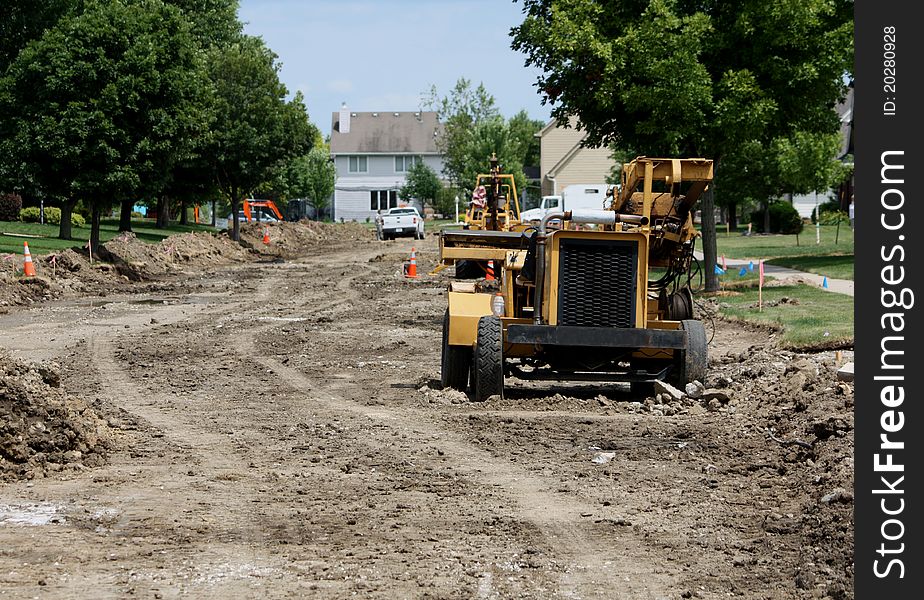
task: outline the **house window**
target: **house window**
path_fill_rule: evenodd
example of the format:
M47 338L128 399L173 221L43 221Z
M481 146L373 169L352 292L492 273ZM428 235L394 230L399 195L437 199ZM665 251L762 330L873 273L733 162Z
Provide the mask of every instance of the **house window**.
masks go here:
M423 162L420 156L395 156L395 171L400 173L409 171L415 163Z
M368 172L368 165L366 156L349 156L349 173L363 173Z
M370 192L370 207L372 211L385 210L397 207L398 203L397 190L374 190Z

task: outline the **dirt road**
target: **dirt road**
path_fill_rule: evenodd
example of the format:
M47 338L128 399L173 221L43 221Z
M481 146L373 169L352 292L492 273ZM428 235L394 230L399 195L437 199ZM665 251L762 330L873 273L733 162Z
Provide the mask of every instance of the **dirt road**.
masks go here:
M478 405L439 385L440 326L449 272L411 282L397 275L412 243L358 242L289 262L255 262L165 281L155 294L113 295L37 305L0 315L1 346L28 360L56 360L63 366L62 386L106 418L115 440L104 466L37 469L27 479L0 483L0 597L80 598L295 598L791 598L850 597L852 581L852 389L834 381L833 352L805 356L775 351L771 334L720 322L710 350L714 365L706 386L724 388L731 400L710 403L633 397L625 386L512 384L506 398ZM435 266L436 246L432 237L417 250L423 272Z

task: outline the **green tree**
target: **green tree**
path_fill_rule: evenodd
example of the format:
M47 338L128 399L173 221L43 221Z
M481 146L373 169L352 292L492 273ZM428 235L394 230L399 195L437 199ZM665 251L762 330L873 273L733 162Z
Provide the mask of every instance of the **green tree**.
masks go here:
M422 161L416 161L408 171L405 185L401 187L399 194L401 198L406 200L411 199L419 200L425 206L435 207L436 202L442 187L442 184L434 170Z
M213 48L209 53L208 70L216 92L215 119L207 153L212 162L218 187L230 203L233 225L230 236L239 240L239 205L245 195L273 177L278 169L291 158L309 152L316 133L309 121L301 92L290 101L286 101L287 90L279 79L277 57L259 38L244 35L227 48Z
M777 2L758 0L646 0L607 2L596 0L524 0L525 22L512 30L512 47L525 52L528 64L544 71L537 82L545 101L555 104L552 115L563 120L574 114L587 134L588 145L634 148L647 155L700 156L716 160L716 173L722 173L724 157L752 140L767 142L799 131L821 133L837 131L838 124L833 105L844 93L843 75L852 68L853 13L851 0L812 0ZM714 191L718 181L702 199L705 264L715 263ZM719 284L711 268L706 268L706 289L716 290Z
M78 9L82 3L81 0L17 0L0 3L0 74L2 74L16 58L21 50L30 42L41 37L46 30L54 26L62 16Z
M756 140L745 142L726 154L717 187L721 191L716 202L727 207L731 216L740 202L748 203L755 202L761 205L764 217L763 231L769 231L770 204L785 194L805 194L815 191L826 191L843 180L845 167L835 158L840 149L841 142L839 133L816 133L797 131L790 136L775 138L766 143Z
M504 171L514 175L519 191L525 186L525 177L522 171L524 157L527 153L522 137L518 137L497 110L494 97L480 83L475 89L469 80L461 77L447 96L439 99L435 87L431 89L428 105L438 110L442 127L441 132L437 139L437 145L444 158L443 173L452 185L470 195L478 174L487 172L491 155L496 154Z
M331 159L329 149L323 142L312 148L308 154L297 157L288 165L286 178L288 185L288 191L291 198L306 198L315 211L319 218L322 211L329 206L331 197L334 191L336 176L336 169Z
M522 110L508 120L508 125L511 137L517 140L522 155L518 157L522 165L527 166L539 166L540 162L540 140L537 136L538 132L544 127L545 123L539 120L535 120L530 118L525 110Z
M205 125L201 98L207 82L190 26L179 10L158 0L89 0L81 13L64 16L55 26L20 52L3 79L0 95L0 154L6 157L6 178L17 180L17 188L63 201L60 237L70 238L70 214L76 199L88 201L92 212L91 247L95 252L99 243L99 222L102 211L120 200L159 190L166 184L167 176L174 164L188 154L191 142Z
M201 48L208 48L212 46L225 47L233 43L241 33L242 25L236 16L239 6L239 0L164 0L181 9L191 25L191 30Z

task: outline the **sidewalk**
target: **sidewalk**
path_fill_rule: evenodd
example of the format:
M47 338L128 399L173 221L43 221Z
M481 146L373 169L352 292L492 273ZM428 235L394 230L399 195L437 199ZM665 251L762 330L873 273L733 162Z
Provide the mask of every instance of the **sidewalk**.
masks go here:
M794 278L818 287L822 287L824 276L770 264L764 264L764 270L765 276L772 277L779 279ZM828 277L828 291L847 295L854 296L854 281L841 279L835 279ZM753 261L738 259L725 259L728 267L727 273L736 275L741 267L746 267ZM703 261L703 254L695 250L694 255L699 261ZM754 270L758 268L758 262L754 260ZM721 256L718 260L721 264Z

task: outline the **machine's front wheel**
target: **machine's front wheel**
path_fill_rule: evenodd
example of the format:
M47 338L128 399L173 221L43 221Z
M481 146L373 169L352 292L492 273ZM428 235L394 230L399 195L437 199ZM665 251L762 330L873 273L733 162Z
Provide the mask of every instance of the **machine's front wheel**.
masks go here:
M462 391L466 391L469 377L469 371L472 360L472 351L470 347L449 345L449 314L448 310L444 314L443 323L441 368L441 383L444 388L452 388Z
M503 396L504 379L503 374L503 338L501 319L495 316L485 316L480 318L478 325L477 340L474 350L472 386L473 400L477 402L483 402L493 395Z
M705 329L702 322L698 320L682 320L681 327L687 334L686 348L680 352L675 367L676 376L674 378L676 384L683 386L695 380L704 381L708 365L707 340Z

